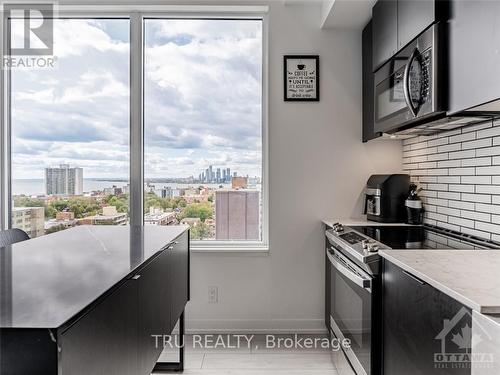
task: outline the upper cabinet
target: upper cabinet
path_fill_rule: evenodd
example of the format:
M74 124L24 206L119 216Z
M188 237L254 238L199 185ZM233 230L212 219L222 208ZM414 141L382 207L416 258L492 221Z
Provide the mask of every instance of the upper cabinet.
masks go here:
M372 71L372 22L370 21L364 29L362 33L362 106L363 110L362 123L362 141L365 142L378 137L382 134L375 132L374 121L374 75Z
M450 76L449 93L449 112L453 114L470 108L472 112L493 111L499 111L500 105L499 101L500 95L500 74L498 74L500 63L500 55L499 51L500 41L500 2L484 0L465 1L452 1L451 13L452 17L449 24L449 72Z
M372 38L373 44L373 70L375 70L396 53L397 49L397 0L379 0L374 6L372 12L372 28L373 34Z
M400 0L398 3L397 21L398 35L398 49L402 48L416 37L436 20L435 5L435 1L425 0Z
M448 0L378 0L372 10L373 34L373 71L377 69L392 57L398 51L409 43L435 22L445 18L448 12Z

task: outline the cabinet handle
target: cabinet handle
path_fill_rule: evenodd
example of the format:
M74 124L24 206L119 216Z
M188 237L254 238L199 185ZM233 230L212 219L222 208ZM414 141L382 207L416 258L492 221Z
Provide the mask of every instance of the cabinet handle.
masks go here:
M175 247L173 246L179 244L179 242L177 241L175 241L171 243L172 244L168 246L167 249L167 250L171 250Z
M136 280L140 279L141 275L137 274L139 275L135 275L131 278L134 280Z
M402 270L403 273L418 283L423 286L426 285L428 284L410 273L404 270Z

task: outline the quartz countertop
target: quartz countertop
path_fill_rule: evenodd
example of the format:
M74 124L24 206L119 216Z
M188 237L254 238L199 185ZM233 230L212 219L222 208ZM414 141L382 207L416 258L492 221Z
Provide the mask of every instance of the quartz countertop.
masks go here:
M381 256L470 308L480 313L487 314L500 314L500 250L427 250L382 250L378 252ZM500 321L498 316L491 316L495 321Z
M331 218L323 219L322 222L326 225L332 227L336 223L340 223L345 226L395 226L410 225L405 223L383 223L372 221L366 220L366 216L361 218Z
M80 226L22 242L0 249L0 328L59 328L65 323L118 283L125 279L155 255L163 250L176 238L189 228L186 226Z

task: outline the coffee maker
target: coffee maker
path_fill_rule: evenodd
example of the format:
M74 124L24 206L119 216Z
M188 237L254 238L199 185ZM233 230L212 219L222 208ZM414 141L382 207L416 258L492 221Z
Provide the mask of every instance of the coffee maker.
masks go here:
M365 192L365 201L364 212L367 216L367 219L371 221L390 223L404 222L406 218L405 201L408 195L410 184L410 176L406 174L391 174L389 175L372 175L367 182Z

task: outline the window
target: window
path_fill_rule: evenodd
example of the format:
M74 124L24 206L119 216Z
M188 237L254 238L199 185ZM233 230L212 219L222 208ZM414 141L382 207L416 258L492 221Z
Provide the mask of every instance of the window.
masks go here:
M1 144L11 145L10 155L0 154L2 175L10 183L10 195L2 192L0 207L3 215L1 225L21 228L34 237L84 224L99 225L125 225L129 224L162 225L189 224L195 246L258 249L267 244L266 133L264 65L264 14L268 7L231 7L230 12L222 6L220 15L214 16L217 7L197 13L197 17L182 18L178 13L167 19L168 7L147 13L139 13L135 7L127 6L118 14L103 6L106 16L81 16L77 7L62 6L58 16L53 19L55 68L28 69L12 68L3 70L2 90L11 99L0 120L8 132L0 132ZM9 43L22 41L23 23L16 19L10 21Z
M128 223L129 142L129 21L125 19L56 19L54 23L54 55L58 58L55 69L29 70L11 69L11 161L12 227L23 228L32 238L81 224L103 224L122 225ZM13 40L22 30L22 23L13 22L11 36Z
M161 225L172 223L190 224L192 240L245 241L262 241L262 20L164 19L146 19L145 24L145 170L145 223Z

